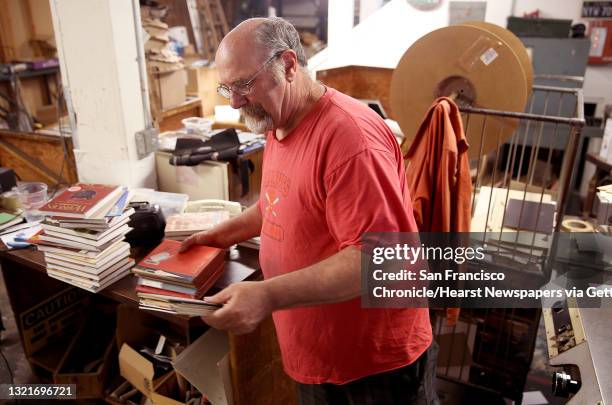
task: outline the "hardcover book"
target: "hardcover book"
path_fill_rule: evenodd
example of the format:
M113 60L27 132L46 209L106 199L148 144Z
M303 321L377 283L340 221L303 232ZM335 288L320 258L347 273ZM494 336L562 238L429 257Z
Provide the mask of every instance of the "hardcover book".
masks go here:
M65 190L41 207L40 211L43 215L68 217L77 218L93 218L104 217L122 195L124 188L120 186L115 186L96 184L77 183Z
M199 245L193 247L184 253L178 253L181 243L176 241L166 239L137 264L140 272L154 276L160 275L167 279L192 285L199 289L202 285L206 284L210 277L217 273L224 260L224 250L212 247Z

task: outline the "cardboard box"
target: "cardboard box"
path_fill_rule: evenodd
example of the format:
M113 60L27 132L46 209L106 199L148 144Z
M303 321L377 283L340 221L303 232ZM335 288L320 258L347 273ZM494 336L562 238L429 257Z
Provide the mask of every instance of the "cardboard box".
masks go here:
M156 157L156 167L159 191L182 193L189 195L190 200L214 199L229 200L229 188L228 167L229 163L225 162L205 161L196 166L174 166L169 164L170 153L159 151L155 153Z
M187 69L187 94L199 97L202 101L202 115L204 116L213 115L215 105L228 105L230 101L217 94L218 81L217 68L212 66L198 67L189 66Z
M154 364L134 349L163 332L168 337L167 331L156 329L155 322L155 317L143 311L122 305L117 309L117 343L120 348L119 357L119 366L121 375L156 405L179 405L184 403L178 398L178 389L182 379L184 385L186 380L192 384L215 405L231 405L231 387L228 355L229 347L227 333L214 330L209 330L179 354L173 364L174 370L156 379L154 375Z
M170 392L169 386L173 384L172 380L176 381L176 374L173 372L169 373L156 382L154 380L154 371L153 364L137 352L126 343L124 343L121 348L119 355L119 363L121 375L148 398L156 405L183 405L186 403L170 398L162 393Z
M185 403L175 398L178 385L178 377L174 371L165 374L156 379L154 375L154 365L147 359L135 350L139 345L149 343L162 333L168 337L168 331L163 330L163 321L145 311L139 310L137 308L120 305L117 309L117 325L116 342L119 349L119 364L120 374L151 401L154 405L180 405Z
M186 98L186 74L184 68L179 69L166 72L157 72L153 73L153 83L150 84L154 86L158 97L156 101L158 109L164 111L175 107L185 102Z
M86 310L89 303L89 295L83 290L73 287L69 287L42 301L19 315L20 327L25 355L29 357L53 342L71 336L78 328L79 323L84 319Z
M45 126L53 124L58 122L58 112L57 107L54 103L50 105L46 105L41 107L37 109L35 117L41 124Z
M212 405L229 405L233 404L231 377L229 363L229 344L227 332L210 329L183 351L173 363L175 370L208 398Z

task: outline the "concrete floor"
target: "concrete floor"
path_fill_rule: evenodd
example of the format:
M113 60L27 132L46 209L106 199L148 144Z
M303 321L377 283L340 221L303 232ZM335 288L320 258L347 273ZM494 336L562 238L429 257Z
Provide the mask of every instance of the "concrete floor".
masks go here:
M0 348L6 359L10 365L11 371L6 369L6 362L0 358L0 383L7 383L11 382L11 374L14 384L36 383L40 382L32 374L30 367L26 359L21 345L17 327L10 305L1 271L0 273L0 313L2 317L2 322L6 330L2 332L0 344Z

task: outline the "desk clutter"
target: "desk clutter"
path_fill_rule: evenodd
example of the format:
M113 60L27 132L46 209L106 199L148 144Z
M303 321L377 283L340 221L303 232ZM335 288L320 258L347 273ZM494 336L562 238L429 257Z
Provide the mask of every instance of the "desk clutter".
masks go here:
M170 161L172 165L194 165L206 160L223 161L228 161L235 159L237 155L245 154L264 147L265 135L241 131L233 128L221 129L213 129L209 126L208 119L201 118L195 124L189 123L197 117L193 117L183 120L185 127L179 130L162 132L159 136L159 150L172 153L174 159ZM186 159L193 155L198 161Z
M23 329L24 352L35 374L45 382L77 385L76 399L101 398L112 404L231 404L232 387L229 368L229 342L227 333L211 329L202 333L187 335L176 326L201 322L192 318L206 315L219 308L201 298L254 275L256 269L236 262L226 266L226 250L205 246L196 246L184 253L178 253L182 240L192 233L205 230L242 212L239 203L220 200L188 201L187 195L109 185L77 183L58 193L36 211L44 218L35 222L24 222L24 213L0 213L0 232L15 232L26 226L36 234L22 239L24 245L34 245L43 255L46 275L43 290L52 285L48 298L31 301L15 315ZM149 244L131 245L136 231L150 235ZM150 232L158 227L158 219L147 219L153 211L164 220L160 232ZM121 294L126 294L133 306L112 302ZM234 261L236 251L232 251L228 257ZM16 265L5 265L18 273Z
M123 186L77 183L60 192L37 211L44 219L35 223L23 222L23 215L0 213L0 233L4 232L12 238L16 231L23 235L18 239L19 247L34 245L44 255L46 272L50 277L93 293L98 293L132 273L138 278L136 290L143 309L199 317L217 308L200 300L223 274L225 269L225 250L205 246L195 246L183 253L178 252L182 241L192 234L209 229L241 212L240 203L218 200L189 201L185 194L160 192L149 189L129 189ZM135 248L146 249L151 252L140 260L134 260ZM27 236L23 236L26 225Z

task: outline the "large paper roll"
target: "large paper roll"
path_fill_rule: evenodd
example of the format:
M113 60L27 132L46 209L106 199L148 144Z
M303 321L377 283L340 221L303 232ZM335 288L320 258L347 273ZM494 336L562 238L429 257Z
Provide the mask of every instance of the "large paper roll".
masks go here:
M521 40L509 30L495 24L479 21L470 21L459 25L464 25L473 26L487 30L496 35L512 49L518 58L524 71L526 79L526 85L528 96L531 92L533 83L533 65L526 48Z
M401 149L406 153L429 107L437 97L454 95L458 104L504 111L523 112L527 98L526 76L522 65L512 48L497 35L483 28L465 25L455 25L434 31L417 40L404 54L394 72L391 83L390 96L392 110L405 136ZM469 122L465 122L467 139L470 145L469 156L474 158L487 153L503 143L511 136L518 123L516 119L470 114Z

